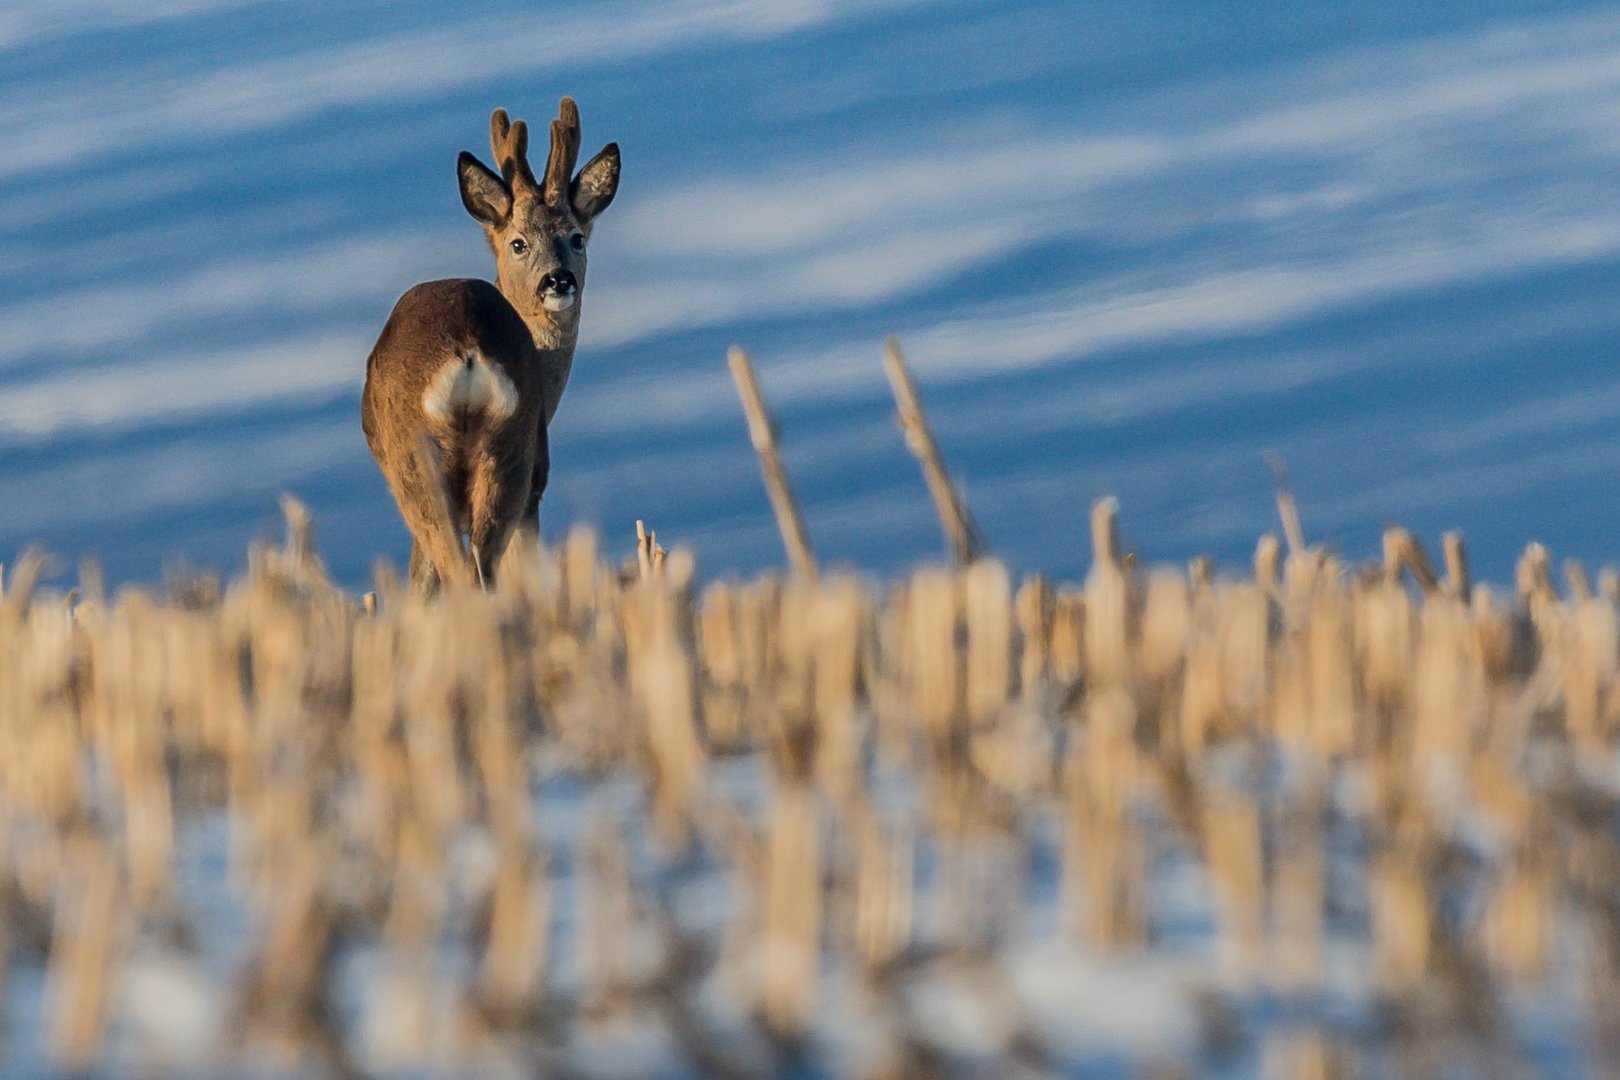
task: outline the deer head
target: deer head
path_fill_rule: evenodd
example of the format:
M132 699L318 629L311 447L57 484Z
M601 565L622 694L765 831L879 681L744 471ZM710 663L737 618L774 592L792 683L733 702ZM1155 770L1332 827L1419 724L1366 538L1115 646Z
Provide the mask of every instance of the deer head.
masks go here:
M542 177L537 180L527 161L528 132L523 120L510 121L505 111L498 108L491 117L491 150L500 174L490 170L465 150L457 158L459 189L465 207L482 226L496 257L498 288L529 325L541 347L561 347L577 332L579 305L587 264L587 249L594 219L612 202L619 181L620 157L617 143L610 143L575 174L581 139L579 113L573 100L564 96L550 128L550 148Z

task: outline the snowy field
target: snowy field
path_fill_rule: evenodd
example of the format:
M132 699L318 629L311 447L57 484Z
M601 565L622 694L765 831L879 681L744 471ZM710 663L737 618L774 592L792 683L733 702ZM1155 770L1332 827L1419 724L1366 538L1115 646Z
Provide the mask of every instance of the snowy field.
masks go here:
M357 586L380 555L401 561L406 540L356 423L363 360L395 297L419 279L489 273L490 259L453 189L454 152L482 152L490 108L543 119L565 92L581 101L588 152L612 138L625 148L625 183L597 232L574 381L555 422L546 532L589 521L627 548L636 517L697 550L705 575L781 561L722 354L734 341L751 347L784 430L786 453L823 559L889 572L940 550L922 487L895 431L877 356L885 333L902 335L949 458L997 552L1016 568L1078 573L1086 505L1104 491L1122 498L1133 547L1153 562L1208 552L1232 566L1273 521L1268 449L1286 460L1312 537L1365 557L1391 519L1427 536L1462 528L1484 576L1501 581L1526 538L1595 563L1613 557L1620 503L1605 497L1620 444L1620 368L1620 14L1605 4L1476 1L1393 6L1269 0L1230 11L1190 0L910 3L903 0L624 0L546 11L534 6L364 2L337 6L231 0L13 0L0 11L0 562L34 539L66 558L99 554L112 581L155 580L174 566L240 567L247 541L273 528L276 495L292 490L313 507L335 575Z
M1126 564L1099 515L1098 556L1083 587L1014 578L992 560L954 571L931 566L871 590L853 576L715 584L694 592L689 558L621 576L588 535L507 565L495 591L459 590L428 604L386 588L372 609L329 583L298 529L226 589L84 598L66 619L63 597L14 584L0 602L0 1077L533 1077L1186 1078L1597 1077L1620 1043L1620 576L1571 574L1561 596L1542 550L1522 565L1520 598L1469 585L1457 562L1420 594L1397 575L1354 577L1317 549L1269 553L1248 581Z

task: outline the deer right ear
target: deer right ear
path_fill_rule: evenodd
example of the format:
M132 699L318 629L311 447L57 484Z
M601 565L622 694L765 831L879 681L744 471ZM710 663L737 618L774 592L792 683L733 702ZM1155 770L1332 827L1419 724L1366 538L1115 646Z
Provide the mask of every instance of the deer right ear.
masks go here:
M619 182L620 170L620 152L616 142L609 144L582 168L572 184L570 201L576 217L583 223L594 219L612 202Z
M491 227L503 226L511 214L513 200L511 192L502 178L486 167L468 152L462 151L457 158L457 170L460 193L464 206L474 218Z

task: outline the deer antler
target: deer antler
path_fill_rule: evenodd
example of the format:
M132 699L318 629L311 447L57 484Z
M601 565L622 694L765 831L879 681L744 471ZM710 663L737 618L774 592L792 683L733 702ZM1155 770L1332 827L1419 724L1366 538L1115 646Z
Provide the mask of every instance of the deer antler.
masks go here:
M505 109L496 109L491 116L491 152L496 164L515 196L520 188L526 188L531 192L536 191L538 186L527 160L528 137L526 124L520 120L511 123Z
M576 104L570 97L563 97L560 102L559 117L550 123L551 143L545 172L543 196L547 203L558 204L567 203L571 180L577 161L581 140L580 118Z

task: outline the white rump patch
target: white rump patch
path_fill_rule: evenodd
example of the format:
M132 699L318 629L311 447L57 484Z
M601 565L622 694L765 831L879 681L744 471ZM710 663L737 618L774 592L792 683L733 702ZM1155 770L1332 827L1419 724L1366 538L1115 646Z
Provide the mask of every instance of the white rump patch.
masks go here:
M481 413L493 421L503 420L514 412L519 401L516 388L499 365L492 363L476 350L468 350L443 364L431 382L423 398L423 409L430 418L447 423L459 414Z

